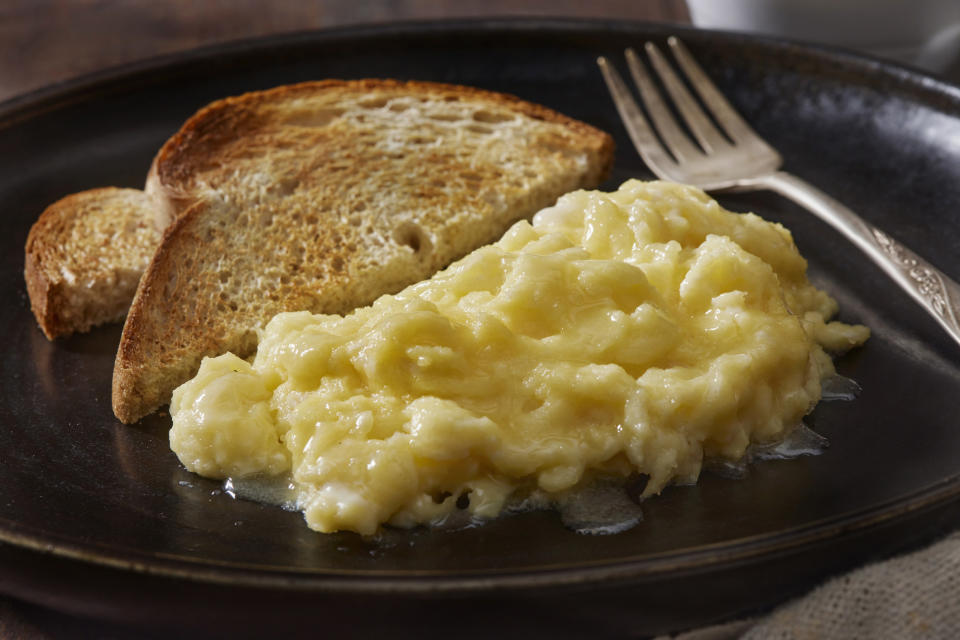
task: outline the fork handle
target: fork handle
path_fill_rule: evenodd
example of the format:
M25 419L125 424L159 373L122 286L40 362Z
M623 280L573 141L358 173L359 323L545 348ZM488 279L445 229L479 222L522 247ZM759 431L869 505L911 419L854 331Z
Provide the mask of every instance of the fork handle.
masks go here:
M757 186L763 186L792 200L809 210L842 233L869 257L941 324L954 341L960 344L960 285L912 251L882 231L864 221L858 215L838 201L798 177L783 171L779 171L758 180Z

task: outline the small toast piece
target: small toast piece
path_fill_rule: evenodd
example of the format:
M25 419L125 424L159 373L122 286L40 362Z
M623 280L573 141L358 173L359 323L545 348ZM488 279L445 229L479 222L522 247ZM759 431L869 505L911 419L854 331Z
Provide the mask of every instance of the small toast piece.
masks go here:
M203 357L231 351L244 358L256 348L257 330L279 311L301 310L342 314L426 277L474 249L499 237L513 222L531 215L573 189L595 187L608 175L613 159L613 141L606 133L541 106L511 96L465 87L419 82L362 80L308 82L221 100L199 111L157 154L146 188L162 223L172 220L139 286L124 328L114 368L113 409L119 419L130 424L168 402L174 389L194 375Z
M121 320L126 313L143 272L160 241L161 233L156 230L151 202L141 190L107 187L85 191L67 196L51 205L42 213L29 232L25 248L24 276L32 310L42 331L50 339L88 330L95 325Z

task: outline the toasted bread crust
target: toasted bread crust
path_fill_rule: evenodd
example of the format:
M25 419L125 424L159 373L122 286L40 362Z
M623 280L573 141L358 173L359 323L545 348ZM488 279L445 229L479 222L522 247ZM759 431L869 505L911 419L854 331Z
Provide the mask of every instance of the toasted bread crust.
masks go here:
M161 236L150 225L150 208L142 193L138 190L107 187L72 194L52 204L42 213L29 232L25 247L24 277L32 310L42 331L51 340L77 332L84 332L97 325L122 319L132 299L138 281Z
M154 300L162 299L170 293L166 289L178 279L182 255L191 255L203 250L204 241L195 228L205 204L200 202L173 221L165 231L159 246L148 266L130 309L116 357L112 391L115 414L124 422L132 422L142 417L123 409L129 406L158 406L165 401L164 388L159 384L137 384L142 378L139 369L152 363L152 352L161 344L165 349L195 351L197 358L184 360L181 366L169 374L178 379L198 365L202 354L226 350L227 345L215 334L200 324L201 314L188 314L175 326L171 324L157 328L154 324L150 308ZM153 340L123 339L127 335L135 337L150 335ZM212 300L196 300L198 305L207 305Z
M262 105L294 100L301 95L311 95L319 92L334 93L341 91L374 93L383 90L431 96L454 97L458 99L490 101L535 119L560 124L587 138L603 138L603 148L598 151L607 161L607 165L596 167L598 175L607 176L613 166L613 141L607 134L585 123L538 104L527 102L515 96L472 87L420 81L400 81L389 79L366 79L350 81L332 80L311 81L228 97L213 102L198 111L161 148L153 159L144 190L153 200L156 212L158 229L165 229L172 220L203 197L197 190L196 178L210 172L211 163L216 163L223 147L263 128Z
M66 329L54 314L58 297L57 285L44 272L41 265L42 260L35 248L31 249L33 230L28 237L25 259L24 276L31 308L40 328L48 339L52 340L66 333Z
M511 223L548 205L568 190L599 185L612 165L613 145L609 135L551 110L513 97L472 88L417 82L364 80L311 82L220 100L199 111L156 155L147 188L155 207L173 218L139 286L123 331L114 370L113 407L118 419L132 423L169 400L171 391L194 374L202 357L230 350L245 358L256 347L256 330L278 312L294 310L341 314L427 276L479 246L497 238Z

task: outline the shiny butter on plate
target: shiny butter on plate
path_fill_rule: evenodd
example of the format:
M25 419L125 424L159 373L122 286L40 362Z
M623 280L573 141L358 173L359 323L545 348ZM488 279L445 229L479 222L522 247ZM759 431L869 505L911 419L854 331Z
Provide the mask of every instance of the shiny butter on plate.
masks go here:
M205 359L196 377L174 391L170 445L187 469L212 478L290 488L284 499L304 513L308 527L323 532L345 530L374 535L383 523L403 527L441 523L458 511L477 519L494 518L521 496L541 506L563 504L570 496L614 479L647 477L641 498L656 494L669 484L695 482L706 460L739 461L754 444L780 442L820 400L823 382L835 374L829 355L865 342L868 329L829 321L838 308L832 297L808 283L805 264L786 229L751 214L728 213L699 189L670 183L630 180L613 193L579 191L511 228L500 241L475 251L429 279L344 316L286 312L273 318L261 333L258 351L250 363L230 354Z

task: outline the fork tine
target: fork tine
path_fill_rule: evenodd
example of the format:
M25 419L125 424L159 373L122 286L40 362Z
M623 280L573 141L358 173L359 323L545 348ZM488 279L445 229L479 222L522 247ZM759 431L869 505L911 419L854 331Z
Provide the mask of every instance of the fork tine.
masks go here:
M715 125L708 119L703 110L683 84L657 46L650 42L646 42L645 48L652 65L672 99L676 108L684 119L688 127L705 152L710 153L729 144L723 137Z
M667 41L675 58L692 85L701 97L714 116L732 140L738 144L760 140L759 136L742 118L719 91L686 48L678 38L671 36Z
M670 112L661 95L648 74L638 56L632 48L628 48L625 53L631 74L639 90L642 99L662 140L679 163L696 159L704 154L695 147L688 137L678 126L674 117Z
M652 169L659 167L669 170L676 168L676 163L665 150L658 140L636 102L619 74L608 61L605 57L601 56L596 60L620 116L636 149L648 166Z

